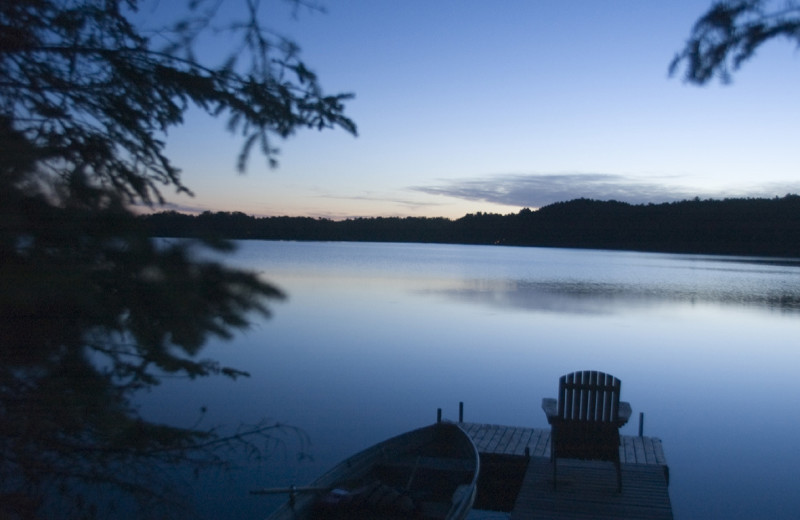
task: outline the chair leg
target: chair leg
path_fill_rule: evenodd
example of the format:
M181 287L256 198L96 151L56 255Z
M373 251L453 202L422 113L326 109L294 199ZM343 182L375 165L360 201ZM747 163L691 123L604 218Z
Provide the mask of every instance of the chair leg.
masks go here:
M557 461L555 457L552 457L553 471L553 480L554 490L557 490Z

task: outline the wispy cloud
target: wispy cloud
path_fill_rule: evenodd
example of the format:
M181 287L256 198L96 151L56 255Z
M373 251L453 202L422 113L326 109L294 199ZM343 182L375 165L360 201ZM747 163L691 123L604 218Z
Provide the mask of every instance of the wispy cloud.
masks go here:
M571 174L514 174L496 175L482 179L478 178L457 180L447 180L438 185L409 187L411 190L432 195L439 195L473 201L482 201L512 206L537 208L551 203L581 198L588 198L602 200L617 200L636 204L666 202L691 198L698 196L705 198L718 195L709 193L703 194L691 189L672 185L647 182L621 175L590 173L575 173Z
M142 204L134 204L133 207L135 212L144 214L154 212L175 211L180 213L195 214L199 214L205 211L219 211L216 209L200 205L192 205L176 203L167 201L162 204L153 206L149 206Z
M317 195L318 198L359 202L382 203L413 209L419 209L434 208L442 205L442 203L426 201L422 201L406 197L399 197L383 194L379 194L371 192L364 192L366 193L354 195Z

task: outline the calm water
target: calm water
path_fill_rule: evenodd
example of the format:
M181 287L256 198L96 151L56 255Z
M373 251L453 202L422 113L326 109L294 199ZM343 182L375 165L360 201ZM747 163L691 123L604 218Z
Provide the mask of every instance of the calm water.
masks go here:
M457 419L459 400L465 402L465 420L546 428L540 399L555 396L558 376L575 370L596 369L614 374L623 381L623 399L631 402L635 416L645 413L645 434L662 438L671 473L670 493L676 518L800 518L800 495L797 491L800 381L800 264L786 261L600 251L446 245L335 243L243 242L233 261L261 273L288 293L290 299L272 306L274 314L231 342L211 345L202 353L251 372L250 379L167 383L143 399L143 410L153 418L183 425L193 424L201 405L209 408L207 424L250 422L266 416L304 429L312 443L304 447L288 432L265 464L253 464L229 476L213 476L197 486L200 507L208 517L262 518L281 501L246 494L253 487L306 483L339 460L381 439L433 422L440 407L446 418ZM636 434L635 418L622 433ZM297 458L301 448L314 458Z

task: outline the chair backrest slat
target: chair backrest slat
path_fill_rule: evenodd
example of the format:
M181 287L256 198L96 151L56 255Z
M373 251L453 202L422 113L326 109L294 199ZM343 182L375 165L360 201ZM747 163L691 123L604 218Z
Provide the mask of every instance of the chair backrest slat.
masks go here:
M600 419L598 416L598 408L597 406L598 396L600 397L601 409L602 410L602 405L604 394L598 391L598 372L591 372L588 389L583 392L588 395L589 405L586 416L586 420L596 420Z
M619 402L621 386L620 380L608 374L596 371L579 371L560 377L557 414L562 420L597 422L616 422L618 418Z

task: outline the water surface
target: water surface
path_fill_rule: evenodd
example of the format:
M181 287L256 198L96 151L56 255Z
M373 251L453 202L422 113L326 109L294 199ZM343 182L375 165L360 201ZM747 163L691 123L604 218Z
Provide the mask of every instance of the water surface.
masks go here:
M229 477L213 477L201 487L201 508L211 517L262 518L278 501L246 495L250 488L308 482L337 461L379 440L435 421L437 407L454 420L462 400L467 421L547 428L540 399L554 396L560 374L589 368L614 374L623 381L623 399L645 415L645 434L662 438L671 473L670 493L676 518L798 518L800 506L795 480L800 459L795 440L800 434L796 404L800 391L798 337L800 330L800 263L784 260L581 250L421 244L251 242L243 242L232 261L257 271L289 293L288 301L273 305L273 316L228 343L212 343L202 354L249 371L252 377L237 381L168 382L143 400L143 408L156 419L191 425L200 406L207 406L210 424L253 421L266 416L303 428L312 444L302 447L290 433L266 464L255 464ZM636 419L622 433L636 435ZM297 458L299 446L314 458Z

